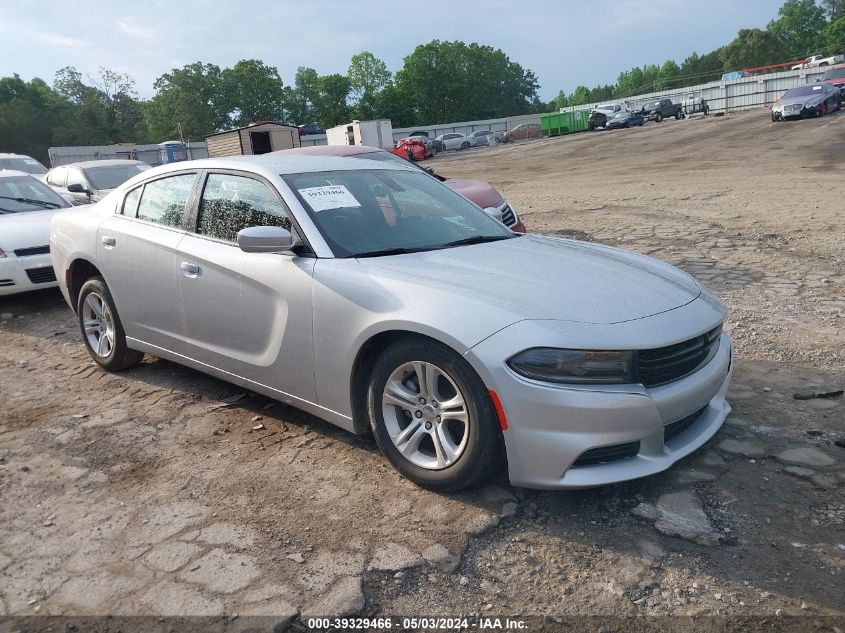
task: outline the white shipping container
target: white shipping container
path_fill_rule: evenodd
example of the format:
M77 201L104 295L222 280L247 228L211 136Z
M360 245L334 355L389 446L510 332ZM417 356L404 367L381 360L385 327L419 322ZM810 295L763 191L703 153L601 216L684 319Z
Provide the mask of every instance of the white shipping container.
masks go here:
M389 119L378 119L380 120L355 121L326 130L327 141L329 145L360 145L389 150L394 148L392 124Z

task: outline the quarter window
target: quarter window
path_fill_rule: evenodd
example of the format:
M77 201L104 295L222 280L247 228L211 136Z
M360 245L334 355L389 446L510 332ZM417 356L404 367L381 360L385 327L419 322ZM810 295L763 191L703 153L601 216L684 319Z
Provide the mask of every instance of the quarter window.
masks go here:
M122 210L123 214L129 217L136 217L139 200L141 195L142 187L137 187L128 193L125 198Z
M171 227L180 227L183 222L186 205L196 178L196 174L183 174L159 179L145 184L137 210L137 218Z
M284 207L277 197L266 185L254 179L230 174L209 174L204 189L199 210L197 233L203 235L230 242L236 242L238 232L242 229L255 226L277 226L291 231L291 221Z

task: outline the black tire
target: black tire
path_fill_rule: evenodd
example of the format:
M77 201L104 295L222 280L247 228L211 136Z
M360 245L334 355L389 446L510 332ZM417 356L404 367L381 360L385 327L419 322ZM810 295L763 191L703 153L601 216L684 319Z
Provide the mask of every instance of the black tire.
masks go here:
M680 120L684 117L683 116L680 112L676 112L675 117L676 120Z
M470 144L468 142L464 142L461 146L460 150L465 150L470 148Z
M593 123L589 123L588 126L588 131L592 132L593 131L597 128L595 126Z
M625 128L628 129L631 127L630 122L628 121L626 121L624 125Z
M419 486L441 492L453 491L474 486L484 481L501 467L503 453L500 427L496 411L485 385L466 360L446 346L427 339L409 337L396 342L381 354L373 369L369 380L367 397L369 421L376 440L382 452L401 474ZM454 463L438 470L423 467L412 462L402 454L391 439L385 422L382 401L384 390L390 375L403 365L415 361L434 364L452 380L464 398L469 422L464 432L468 434L466 445ZM409 416L409 424L414 420Z
M657 112L655 116L655 122L660 123L663 121L663 116L661 112Z
M129 349L126 342L126 336L111 294L104 280L99 276L88 279L83 285L80 291L77 302L77 314L81 332L85 346L94 361L108 371L119 371L127 369L140 363L143 358L144 354L138 351ZM89 295L96 295L105 304L111 317L113 333L113 343L107 354L103 355L93 348L89 340L89 336L86 332L85 318L86 308L86 301Z

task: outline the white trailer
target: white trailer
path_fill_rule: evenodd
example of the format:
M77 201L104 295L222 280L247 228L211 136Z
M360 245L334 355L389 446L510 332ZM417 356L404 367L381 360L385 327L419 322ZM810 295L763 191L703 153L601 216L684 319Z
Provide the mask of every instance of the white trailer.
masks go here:
M361 145L390 150L394 148L392 125L391 121L387 119L360 121L356 120L344 125L340 125L326 130L327 145Z

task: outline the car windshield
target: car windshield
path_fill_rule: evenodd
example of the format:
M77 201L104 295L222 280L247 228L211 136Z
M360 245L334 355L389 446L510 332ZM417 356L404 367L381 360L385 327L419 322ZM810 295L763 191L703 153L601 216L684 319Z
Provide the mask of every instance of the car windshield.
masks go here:
M515 237L509 230L470 202L424 173L405 170L351 170L282 175L282 177L295 193L337 257L361 257L440 249L462 244L500 240Z
M828 80L845 78L845 67L839 68L827 70L822 76L821 79L823 81L828 81Z
M614 106L600 106L596 109L602 111L613 112L614 110Z
M823 91L821 85L806 85L790 89L785 92L783 96L784 99L795 97L802 97L817 94L821 94Z
M125 165L117 165L90 167L83 170L87 180L96 190L103 190L114 189L132 177L150 168L150 166L143 164L130 163Z
M20 171L30 174L39 175L47 173L47 169L40 163L36 160L28 157L19 156L21 157L0 157L0 170L6 169Z
M38 180L30 176L9 176L0 178L0 214L26 212L64 207L68 206L64 200L50 188Z

